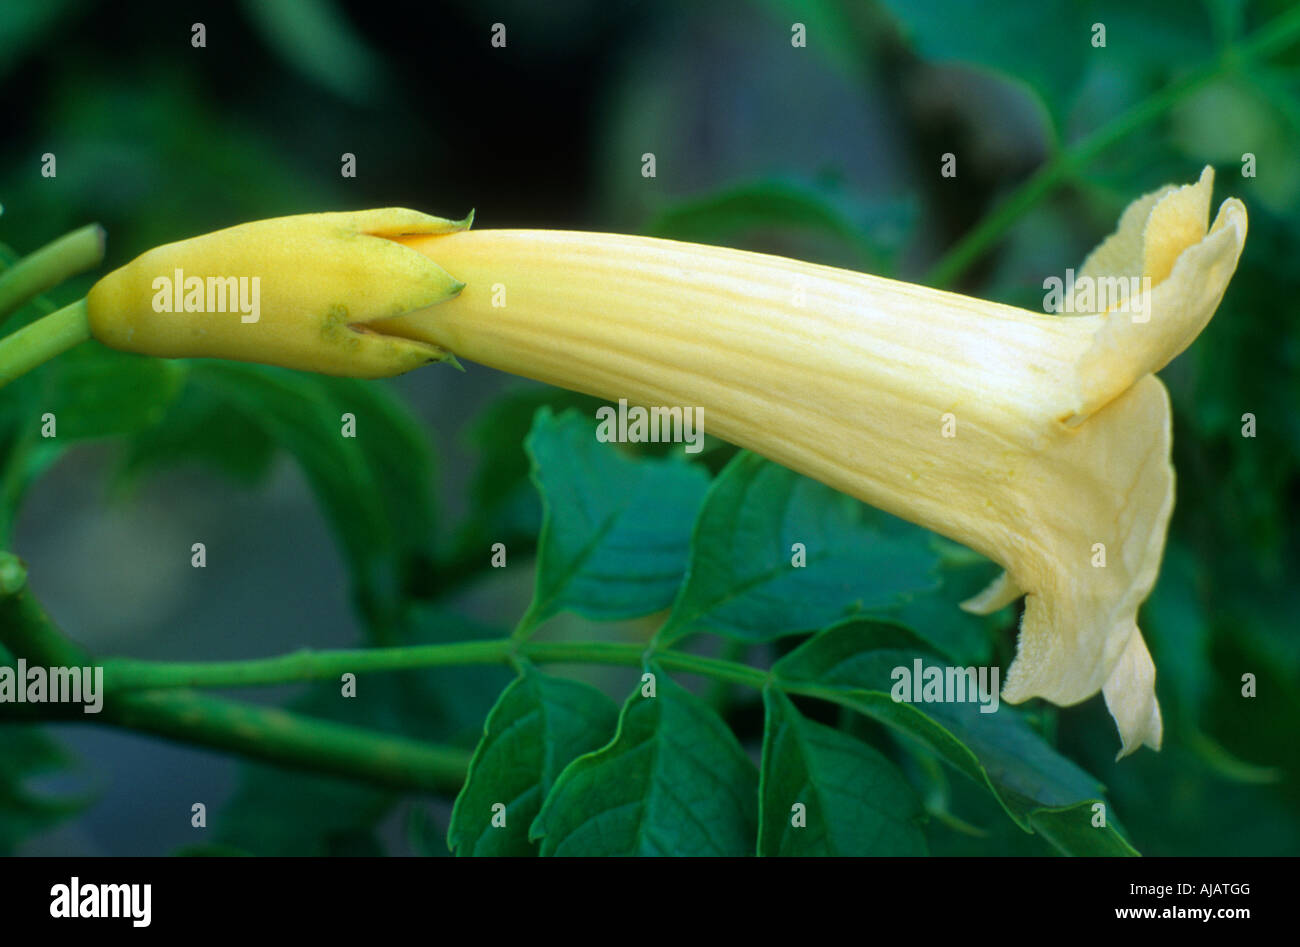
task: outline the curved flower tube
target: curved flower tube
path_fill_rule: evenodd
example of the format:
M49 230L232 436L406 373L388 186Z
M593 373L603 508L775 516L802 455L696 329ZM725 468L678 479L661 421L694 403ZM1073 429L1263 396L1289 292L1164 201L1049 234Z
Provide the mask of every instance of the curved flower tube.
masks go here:
M624 236L528 231L485 231L403 239L467 283L459 297L433 310L379 323L380 330L430 342L473 361L560 386L645 405L693 404L705 407L710 432L975 549L1005 568L1005 575L965 607L983 613L1027 596L1016 655L1002 697L1013 704L1037 696L1063 706L1103 691L1127 754L1144 744L1159 748L1162 730L1153 663L1136 624L1137 609L1155 584L1173 501L1170 412L1166 390L1153 374L1194 341L1219 304L1243 247L1247 218L1241 202L1228 199L1207 228L1213 174L1208 167L1197 184L1148 194L1125 211L1118 230L1086 260L1081 277L1149 277L1151 286L1130 313L1096 312L1068 317L1042 314L861 274L745 252ZM944 415L952 415L956 436L944 438ZM494 285L504 291L504 305L493 306Z
M1005 574L964 607L984 613L1026 596L1017 654L1001 695L1013 704L1036 696L1068 706L1102 691L1121 735L1121 757L1144 744L1159 748L1162 730L1153 663L1136 624L1137 610L1155 583L1173 502L1169 401L1154 374L1191 343L1217 309L1247 235L1245 207L1229 198L1208 226L1213 173L1208 167L1193 186L1165 188L1135 201L1080 271L1091 281L1132 276L1150 281L1125 313L1074 295L1074 316L1044 314L848 271L754 253L640 237L555 231L468 231L458 227L387 234L392 242L427 257L465 286L433 307L365 321L366 331L397 345L403 339L445 353L563 387L641 405L704 406L711 433L973 548L1004 567ZM223 323L221 345L207 350L193 335L166 335L165 322L151 334L151 355L219 355L357 375L375 370L373 359L351 373L345 357L319 356L301 339L262 349L238 341L241 328ZM338 258L317 261L306 246L285 253L315 311L370 279L352 267L345 278L331 275ZM125 348L139 343L114 328L117 310L104 301L98 322L91 323ZM314 215L253 224L292 234L295 222L350 215ZM169 264L182 262L188 241L169 250ZM286 290L284 303L299 314L298 297ZM294 315L289 332L315 324ZM267 279L283 275L268 262Z

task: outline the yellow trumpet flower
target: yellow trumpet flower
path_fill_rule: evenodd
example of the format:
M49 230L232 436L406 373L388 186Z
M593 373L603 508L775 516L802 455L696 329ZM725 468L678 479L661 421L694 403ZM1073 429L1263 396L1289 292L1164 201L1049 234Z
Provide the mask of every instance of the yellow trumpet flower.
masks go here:
M711 433L981 552L1006 572L964 608L985 613L1027 596L1018 648L1001 697L1013 704L1035 696L1069 706L1102 692L1121 736L1121 757L1144 743L1158 749L1162 730L1153 663L1136 623L1137 610L1155 583L1173 502L1169 401L1156 372L1194 341L1219 304L1245 243L1246 212L1239 200L1228 199L1208 226L1213 174L1207 167L1195 185L1163 188L1132 203L1114 233L1087 258L1066 302L1076 315L1039 313L891 280L757 253L630 236L534 230L468 231L467 225L402 210L292 217L254 223L154 250L96 284L88 300L92 332L108 345L154 355L226 357L363 377L394 374L450 354L558 386L641 405L703 406ZM265 274L260 316L157 310L166 289L175 309L187 309L185 293L155 279L181 273L220 277ZM1115 304L1083 288L1131 282L1141 287Z
M1065 706L1102 692L1122 738L1121 757L1144 743L1159 748L1162 730L1153 663L1136 624L1137 609L1155 584L1173 502L1170 409L1164 386L1152 375L1193 342L1219 304L1243 247L1247 217L1242 203L1229 198L1208 227L1213 172L1207 167L1195 185L1164 188L1131 204L1116 231L1086 259L1079 281L1140 277L1151 281L1125 311L1048 315L876 277L766 255L645 238L587 233L499 230L398 238L466 282L460 296L434 309L376 323L375 330L429 342L467 359L562 387L642 405L704 406L710 432L882 509L965 544L1003 566L1006 573L965 608L985 613L1027 596L1016 655L1002 697L1013 704L1037 696Z

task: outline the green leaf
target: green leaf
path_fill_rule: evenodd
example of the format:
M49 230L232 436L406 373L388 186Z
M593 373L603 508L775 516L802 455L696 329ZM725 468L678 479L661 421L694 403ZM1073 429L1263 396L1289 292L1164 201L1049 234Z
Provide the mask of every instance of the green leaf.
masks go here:
M660 636L669 641L691 630L712 630L744 641L764 641L795 633L814 631L854 613L899 606L907 596L935 588L936 555L929 547L928 534L898 521L890 522L856 500L750 453L741 453L723 470L710 489L692 536L689 574ZM803 568L794 565L794 544L802 544L807 559Z
M197 383L188 384L158 424L126 440L123 455L114 475L117 487L135 490L149 473L192 464L219 471L239 483L250 486L262 480L270 471L278 447L257 415L225 398L217 387L202 384L201 378Z
M434 464L427 432L383 383L327 377L232 362L148 359L85 345L51 363L49 410L57 412L60 438L131 434L116 475L119 485L134 486L150 471L189 462L214 466L248 484L266 474L277 449L284 448L298 463L335 531L353 577L355 596L365 616L377 625L393 621L407 599L423 597L433 584L436 513L433 494ZM356 437L343 437L344 414L355 417Z
M29 376L11 385L0 402L0 546L11 546L13 529L23 497L36 480L62 456L65 444L58 438L42 438L40 433L43 396L39 385L28 384Z
M547 405L557 412L573 406L592 413L601 402L594 398L554 387L539 385L512 389L488 406L474 421L468 432L469 446L477 452L478 460L469 487L470 512L462 529L458 546L482 546L485 536L507 543L516 536L536 537L542 526L541 501L530 478L530 462L523 445L539 409Z
M0 726L0 855L12 855L18 844L31 835L49 828L87 806L91 801L90 797L56 798L29 785L30 780L55 771L66 769L72 761L59 744L50 739L42 729L34 726L6 723ZM13 660L0 650L0 663Z
M955 6L943 0L884 0L884 4L898 19L920 56L936 62L956 62L983 67L1016 78L1033 90L1058 117L1064 112L1082 81L1091 46L1090 24L1094 22L1080 5L1072 4L1046 4L1031 0L1014 0L1001 8L994 24L974 5Z
M1000 630L1014 626L1014 609L1010 606L984 616L971 614L960 607L962 603L984 590L1001 572L1001 568L977 553L937 536L930 535L930 547L937 557L936 573L940 586L932 591L903 596L897 606L872 612L875 617L886 618L910 629L936 651L960 663L986 663L990 660L993 642Z
M329 379L337 406L356 417L357 435L355 442L364 452L392 544L393 566L374 576L383 608L407 595L421 598L430 587L435 563L436 530L438 519L435 489L436 464L429 432L385 383L352 379ZM372 558L373 549L362 554Z
M705 703L671 681L664 673L656 673L657 697L642 697L639 688L627 701L620 716L617 735L607 747L574 760L559 776L531 830L530 838L541 839L541 855L580 856L684 855L733 856L753 854L755 844L758 773L730 730Z
M1070 807L1034 810L1027 815L1034 831L1042 836L1059 851L1067 854L1106 857L1128 857L1139 854L1119 832L1111 828L1101 829L1095 823L1101 814L1097 807L1100 801L1085 801ZM1106 817L1108 821L1111 817L1106 806Z
M686 569L692 522L710 481L705 470L679 459L630 458L595 439L594 423L572 410L558 417L545 407L537 415L526 446L533 463L533 477L543 499L545 514L539 543L535 596L519 627L526 630L566 608L593 620L616 620L642 616L668 607Z
M0 78L6 78L10 72L22 64L28 52L32 51L71 14L77 12L80 5L76 0L52 0L52 2L33 4L0 4L0 48L6 49L6 54L0 64Z
M126 435L158 425L183 386L187 371L185 363L118 352L95 343L88 343L74 348L49 364L46 384L47 410L55 415L59 438L82 439Z
M846 4L839 0L763 0L761 6L767 10L770 19L781 25L801 23L806 26L808 36L814 38L819 57L834 65L850 79L864 83L870 79L875 57L872 30L880 16L871 4Z
M22 499L28 488L59 459L70 444L79 440L138 434L156 427L182 389L187 372L185 364L122 353L92 342L81 344L12 383L0 399L0 543L7 543ZM59 308L47 295L39 295L27 301L6 324L7 331L27 324ZM18 256L0 244L0 271L8 267ZM57 437L42 437L46 414L52 415Z
M1256 202L1285 217L1300 199L1300 157L1295 146L1300 129L1300 103L1296 91L1269 81L1276 73L1256 68L1246 75L1230 74L1196 91L1171 111L1166 141L1175 145L1193 161L1240 168L1244 149L1236 146L1244 140L1250 143L1249 151L1261 166L1270 168L1268 175L1241 179L1250 189L1242 193L1254 211Z
M1103 800L1101 784L1044 742L1013 709L1000 705L995 712L985 714L976 702L909 703L892 699L895 668L906 668L910 673L919 659L923 668L944 667L909 630L896 625L855 619L826 630L777 662L772 671L778 684L795 686L799 693L827 699L867 715L922 743L961 773L987 786L1016 824L1031 832L1040 822L1055 833L1048 839L1077 847L1066 850L1071 854L1109 854L1118 848L1131 849L1115 829L1113 814L1107 814L1108 827L1093 829L1091 835L1060 829L1061 821L1049 813Z
M268 765L245 763L239 787L216 821L216 843L263 856L311 857L381 855L385 853L375 828L389 812L398 795L344 779L276 768Z
M1167 80L1169 72L1207 61L1213 52L1212 29L1204 4L1189 5L1178 0L1155 0L1137 5L1123 0L1093 0L1089 3L1042 3L1037 0L1013 0L999 5L996 18L977 4L955 5L948 0L884 0L884 6L895 15L922 57L938 62L961 62L1015 78L1036 92L1061 127L1090 69L1117 70L1135 75L1146 86L1158 87ZM1094 46L1094 24L1105 25L1105 47Z
M587 684L543 674L526 665L521 675L506 688L488 718L465 784L454 805L447 843L460 855L537 855L540 846L528 838L528 829L560 772L575 758L607 744L617 725L618 707L604 694ZM505 804L505 826L493 826L495 804Z
M353 578L355 595L363 614L373 624L384 625L395 621L408 598L419 597L432 580L436 519L433 495L434 466L428 437L416 419L382 384L233 362L205 361L192 365L192 382L238 411L220 418L217 428L195 427L195 436L258 442L259 436L242 433L241 426L253 422L264 436L290 453L297 462L340 541ZM344 413L355 416L355 437L343 437ZM174 444L168 451L185 453ZM235 430L223 433L222 424Z
M920 801L896 766L865 742L804 717L780 690L769 686L763 690L766 713L761 781L758 854L763 855L802 856L824 855L839 856L926 855ZM792 806L802 803L807 824L795 827L792 823Z
M284 63L321 88L334 94L354 105L372 102L387 89L390 81L386 59L365 43L334 0L244 0L242 7L250 23L262 39Z

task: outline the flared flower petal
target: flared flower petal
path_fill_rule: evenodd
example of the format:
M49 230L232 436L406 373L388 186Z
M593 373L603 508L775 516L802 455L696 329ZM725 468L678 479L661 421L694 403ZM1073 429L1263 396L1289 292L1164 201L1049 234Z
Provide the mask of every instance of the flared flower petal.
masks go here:
M1009 574L964 606L977 613L1003 606L1023 590L1028 594L1015 662L1009 670L1003 696L1010 703L1037 696L1068 706L1101 690L1122 736L1121 756L1144 744L1159 748L1163 729L1154 690L1155 670L1136 623L1137 609L1155 584L1173 500L1174 477L1168 461L1171 433L1167 398L1161 384L1150 375L1183 351L1209 322L1236 267L1246 236L1246 210L1235 198L1224 201L1212 228L1207 226L1213 175L1207 167L1196 185L1160 190L1135 201L1122 216L1118 230L1087 257L1078 281L1135 277L1149 279L1150 287L1131 313L1104 312L1078 365L1081 409L1063 421L1073 434L1055 441L1042 455L1063 469L1073 468L1076 494L1050 555L1008 561ZM1103 547L1105 566L1079 552ZM1051 517L1049 495L1036 515Z
M1207 167L1195 185L1163 189L1134 202L1122 217L1120 229L1097 248L1084 263L1081 274L1093 282L1113 277L1136 276L1150 280L1150 291L1133 308L1133 314L1108 313L1081 365L1083 414L1117 396L1138 378L1163 368L1198 336L1218 307L1242 251L1247 229L1246 211L1239 199L1224 200L1212 227L1207 227L1214 173Z

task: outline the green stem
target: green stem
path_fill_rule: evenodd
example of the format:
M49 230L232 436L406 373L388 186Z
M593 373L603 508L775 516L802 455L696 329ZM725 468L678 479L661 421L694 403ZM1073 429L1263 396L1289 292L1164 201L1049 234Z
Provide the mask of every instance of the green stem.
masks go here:
M458 791L467 773L471 753L455 748L383 734L372 730L303 716L275 708L258 707L182 691L128 693L104 702L103 722L164 737L189 745L201 745L280 765L354 779L397 790L451 793Z
M959 240L927 273L924 282L942 288L950 285L977 260L1015 223L1061 183L1080 171L1100 154L1135 131L1159 118L1188 96L1223 75L1226 67L1236 68L1268 57L1285 48L1300 35L1300 6L1277 17L1242 44L1227 51L1223 60L1209 64L1134 106L1046 162L973 229Z
M730 706L733 690L730 682L716 678L712 678L706 697L707 703L721 716L726 716ZM729 639L723 644L722 659L743 665L743 659L748 652L749 646L747 642Z
M102 723L151 733L191 745L201 745L277 764L360 780L393 789L445 793L458 791L468 769L469 752L299 715L277 709L248 706L232 701L177 690L159 693L146 691L119 694L105 700L99 714L85 714L81 706L68 704L5 704L2 721ZM26 587L26 572L18 557L0 551L0 644L17 656L44 667L85 667L97 664L87 652L64 636Z
M91 655L61 633L26 586L27 572L19 557L7 552L0 552L0 644L17 656L48 667L78 667L92 665Z
M671 650L656 651L637 644L593 641L551 642L521 642L508 638L376 649L318 652L304 651L278 657L230 662L179 663L113 659L103 662L107 709L142 692L154 698L172 688L261 686L337 678L344 673L386 672L454 666L497 664L510 665L522 656L537 664L592 664L642 667L651 662L665 670L696 674L723 684L735 684L758 690L773 682L788 694L815 698L854 709L854 694L814 683L778 679L769 671L732 661Z
M79 273L99 265L103 258L105 237L103 229L97 224L91 224L63 236L19 260L0 276L0 324L26 301Z
M0 340L0 388L26 373L74 346L91 338L86 302L84 298L36 321Z
M333 679L346 672L359 673L484 664L512 664L523 656L536 663L586 663L643 667L650 661L666 670L697 674L725 684L737 684L760 690L774 679L770 672L733 661L615 642L522 642L504 639L389 648L320 652L304 651L278 657L231 662L180 663L114 659L103 662L105 699L101 713L92 717L71 716L62 706L36 718L32 713L6 714L7 719L76 720L107 723L285 765L357 779L393 788L426 791L454 791L465 778L469 755L454 748L440 747L268 708L258 708L190 692L185 688L250 686ZM94 663L83 650L65 638L22 585L25 575L15 557L0 552L0 642L18 656L50 665L85 666ZM810 683L777 680L784 691L844 705L852 703L852 695Z
M640 645L608 642L539 642L521 646L507 639L397 648L297 653L274 658L238 662L174 663L116 659L103 662L106 697L100 715L72 714L68 707L41 708L42 712L5 713L6 719L91 722L109 724L284 765L352 778L395 789L454 793L466 774L470 754L455 748L438 746L269 708L260 708L186 691L189 687L231 687L332 679L341 674L480 664L509 664L520 652L539 663L593 663L643 666L647 655ZM93 657L61 633L26 587L26 572L17 556L0 551L0 642L15 655L46 666L94 666ZM761 688L766 672L730 662L676 652L656 656L663 667Z
M641 667L648 657L643 645L593 641L521 643L505 638L499 639L376 649L341 650L324 652L304 651L270 658L227 662L158 662L129 659L111 659L103 662L106 692L114 695L127 691L201 687L221 688L269 685L336 678L344 673L386 672L440 667L510 663L515 656L526 657L534 663L585 663ZM672 651L653 653L653 660L666 669L700 674L725 683L736 683L761 688L767 679L766 672L736 662Z
M466 774L470 755L455 748L436 746L274 709L256 707L189 692L185 688L250 686L336 678L343 674L482 664L511 664L522 655L537 663L595 663L642 667L650 657L666 669L703 675L718 681L760 688L769 680L767 672L734 662L677 652L648 653L641 645L610 642L517 642L507 638L409 647L321 652L305 651L273 658L231 662L177 663L113 659L102 662L106 695L99 715L81 715L64 706L4 714L4 720L75 721L111 724L191 744L235 752L248 757L405 790L455 792ZM26 571L18 557L0 551L0 643L16 656L47 666L82 667L97 664L87 652L64 636L26 587ZM817 688L787 688L817 697Z
M307 650L270 658L223 662L158 662L127 659L108 659L103 662L106 692L116 694L124 691L198 687L229 688L267 685L338 678L343 673L364 673L438 667L501 663L509 659L510 643L503 639L451 644L316 652Z

